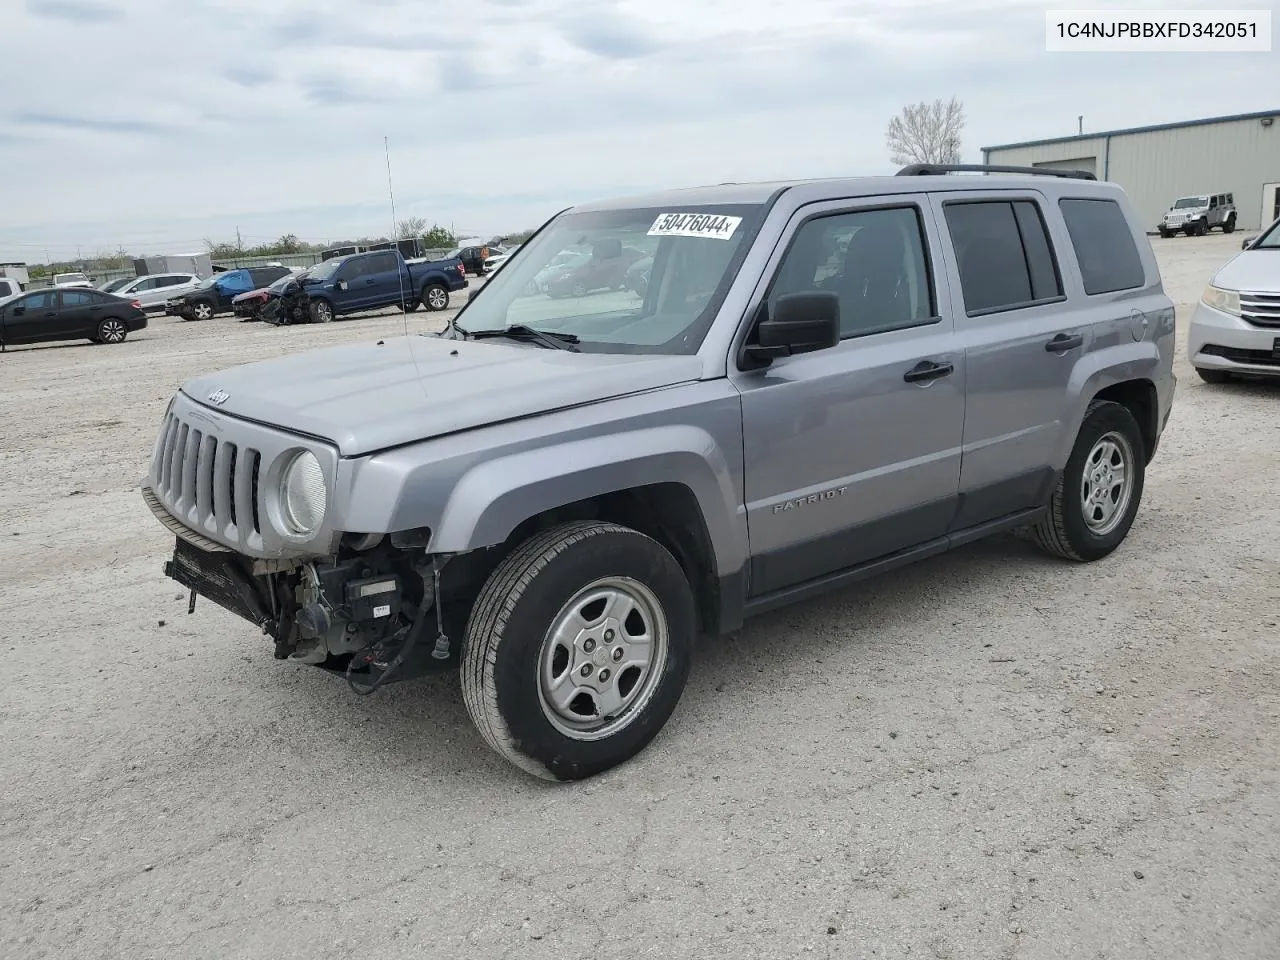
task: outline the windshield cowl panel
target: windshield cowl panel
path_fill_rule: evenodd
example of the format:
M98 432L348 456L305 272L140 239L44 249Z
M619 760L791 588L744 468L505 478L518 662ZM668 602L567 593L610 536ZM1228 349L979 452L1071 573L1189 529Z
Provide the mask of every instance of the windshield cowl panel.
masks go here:
M522 246L519 253L474 293L457 317L458 331L502 330L520 326L546 334L575 336L575 348L585 353L696 354L766 212L763 204L697 205L682 209L622 208L562 214Z

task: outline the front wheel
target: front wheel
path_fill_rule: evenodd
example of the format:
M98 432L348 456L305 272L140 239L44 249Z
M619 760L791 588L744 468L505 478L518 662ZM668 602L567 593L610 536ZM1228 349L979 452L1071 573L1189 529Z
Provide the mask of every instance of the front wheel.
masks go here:
M1145 446L1138 423L1129 409L1115 402L1094 400L1089 406L1071 454L1051 500L1049 514L1033 529L1035 540L1046 552L1068 559L1086 562L1101 559L1114 551L1125 538L1135 518L1145 484Z
M690 668L696 621L693 593L680 565L660 543L634 530L611 523L579 522L554 527L527 540L499 565L482 587L469 620L462 658L462 692L468 713L488 745L508 761L535 776L552 781L582 780L614 767L639 753L669 720L683 692Z
M208 320L214 316L214 309L212 304L207 301L197 301L192 308L192 315L194 320L201 321Z
M449 305L449 292L442 284L432 283L425 286L421 295L421 302L428 310L437 312L446 309Z
M310 301L308 309L310 319L314 323L331 323L334 317L333 307L327 300L320 299Z

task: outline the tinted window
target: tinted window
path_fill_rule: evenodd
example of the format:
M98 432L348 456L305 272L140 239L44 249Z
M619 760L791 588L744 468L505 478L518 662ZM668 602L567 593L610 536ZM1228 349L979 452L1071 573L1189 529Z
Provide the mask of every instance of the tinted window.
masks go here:
M369 259L368 272L373 273L392 273L397 271L397 260L395 254L391 252L377 254Z
M1124 213L1115 201L1087 199L1062 199L1059 203L1079 264L1087 295L1093 295L1139 287L1145 283L1144 271L1140 256Z
M187 278L183 276L170 275L157 278L156 286L161 288L179 285L185 283Z
M131 292L136 293L156 289L159 285L159 280L155 277L149 277L142 280L131 288Z
M67 290L62 292L62 307L67 308L86 306L96 302L93 293L89 291Z
M935 314L920 217L914 206L837 214L813 219L801 225L781 263L770 293L770 300L787 293L824 290L839 294L842 339L904 328L933 321Z
M1049 239L1037 206L1033 201L949 202L945 207L945 216L954 247L961 283L962 296L967 314L1026 306L1062 295L1060 281Z
M33 293L16 302L27 310L48 309L52 309L54 305L56 293L51 290L46 290Z

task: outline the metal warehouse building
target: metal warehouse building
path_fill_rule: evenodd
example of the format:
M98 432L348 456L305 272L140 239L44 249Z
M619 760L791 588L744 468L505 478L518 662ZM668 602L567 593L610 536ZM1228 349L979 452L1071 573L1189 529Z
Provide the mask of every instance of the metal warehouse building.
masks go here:
M1135 204L1144 224L1151 232L1174 200L1183 196L1232 192L1238 213L1237 229L1255 230L1280 216L1280 110L1276 110L1124 129L1043 140L983 147L984 163L1086 170L1122 186Z

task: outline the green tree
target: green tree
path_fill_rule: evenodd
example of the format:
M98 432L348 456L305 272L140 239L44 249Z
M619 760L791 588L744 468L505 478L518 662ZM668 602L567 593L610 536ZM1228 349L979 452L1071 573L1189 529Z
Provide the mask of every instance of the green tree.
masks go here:
M429 248L445 248L455 246L456 238L451 230L437 224L423 234L424 245Z

